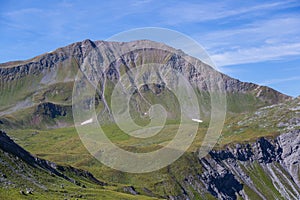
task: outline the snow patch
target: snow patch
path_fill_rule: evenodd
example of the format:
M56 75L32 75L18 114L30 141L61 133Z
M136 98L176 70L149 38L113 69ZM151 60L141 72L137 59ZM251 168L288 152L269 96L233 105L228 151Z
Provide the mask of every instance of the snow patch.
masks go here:
M91 119L89 119L81 123L81 125L84 125L89 124L93 122L93 121L92 117Z
M194 119L194 118L191 120L199 123L202 123L203 121L199 119Z

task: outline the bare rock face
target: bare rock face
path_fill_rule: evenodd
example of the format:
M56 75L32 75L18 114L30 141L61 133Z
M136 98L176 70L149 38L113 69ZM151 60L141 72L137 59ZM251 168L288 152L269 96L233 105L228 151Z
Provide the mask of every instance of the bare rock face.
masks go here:
M300 186L299 176L300 170L300 148L299 150L300 142L300 130L298 129L279 136L278 138L278 142L282 149L281 159L282 159L281 163L285 169L289 172L290 175L298 186L299 188Z
M137 195L138 193L133 186L125 186L123 189L124 192L127 193L134 195Z
M237 199L237 197L245 199L251 199L251 193L255 193L257 198L266 199L274 198L291 199L300 199L299 170L300 165L299 162L300 157L299 155L300 151L298 147L300 140L300 131L296 130L281 135L275 139L260 138L254 143L231 146L224 150L216 151L211 151L207 157L200 159L200 163L203 171L198 177L190 177L193 186L197 188L197 185L203 184L208 192L219 199ZM267 195L266 191L269 191L270 196ZM269 186L262 187L260 184Z
M214 196L220 199L225 199L230 198L234 199L236 197L236 193L238 193L242 194L243 185L236 179L233 173L213 159L201 159L201 164L203 167L204 171L200 178L201 182L205 185L207 190Z

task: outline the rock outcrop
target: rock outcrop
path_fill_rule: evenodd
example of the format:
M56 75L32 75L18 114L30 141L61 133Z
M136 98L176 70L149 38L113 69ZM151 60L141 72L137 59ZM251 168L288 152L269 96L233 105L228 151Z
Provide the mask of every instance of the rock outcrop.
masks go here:
M204 186L209 193L219 199L236 199L240 198L245 199L300 199L299 170L300 149L298 148L300 141L300 130L296 130L281 135L275 139L267 139L262 137L252 144L239 144L228 146L223 150L214 150L210 152L208 156L200 159L200 164L202 167L202 173L197 176L189 176L185 178L185 190L188 191L191 186L194 190L201 194ZM185 192L179 199L194 199L195 197L192 192Z

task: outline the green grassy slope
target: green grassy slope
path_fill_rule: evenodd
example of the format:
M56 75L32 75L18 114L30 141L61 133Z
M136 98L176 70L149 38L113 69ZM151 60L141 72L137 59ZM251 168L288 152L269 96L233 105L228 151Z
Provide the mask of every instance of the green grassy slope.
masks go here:
M64 176L57 175L53 172L49 171L45 168L42 168L29 162L29 160L22 160L26 153L18 154L12 153L7 150L3 150L1 146L0 151L0 199L66 199L105 199L129 199L127 200L136 199L158 199L140 195L133 195L124 193L123 186L105 185L86 176L84 171L62 166L56 166L56 169L60 171ZM16 146L12 147L16 144L10 143L11 147L4 147L7 148L20 148ZM6 145L9 143L1 144L5 141L0 141L1 145ZM32 191L29 194L28 191Z

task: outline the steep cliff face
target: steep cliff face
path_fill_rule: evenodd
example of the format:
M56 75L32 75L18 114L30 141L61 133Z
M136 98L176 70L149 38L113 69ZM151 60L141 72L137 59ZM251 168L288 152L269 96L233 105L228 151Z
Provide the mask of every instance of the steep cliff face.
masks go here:
M184 178L176 180L181 187L182 194L172 195L168 198L173 199L214 199L204 194L209 193L216 199L226 199L230 200L241 199L249 199L253 200L262 199L266 200L271 199L285 199L287 200L300 198L299 174L299 151L297 147L300 141L299 130L283 134L275 139L260 138L256 142L249 144L238 144L229 146L222 150L215 150L210 152L209 155L203 158L199 158L199 162L188 168L198 168L194 165L199 165L202 169L200 173L194 174L187 174Z
M254 199L254 196L264 199L300 199L299 170L299 151L297 147L300 141L299 130L283 134L274 140L261 138L252 144L242 145L237 145L234 147L229 147L225 150L219 151L212 151L207 158L200 159L204 169L204 173L198 178L206 187L211 194L220 199L235 199L239 196L245 199Z

